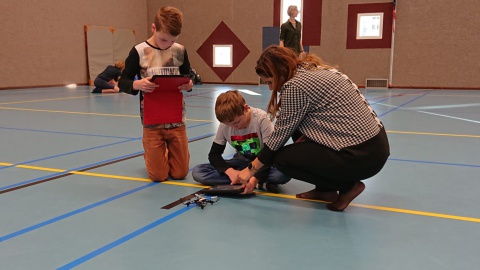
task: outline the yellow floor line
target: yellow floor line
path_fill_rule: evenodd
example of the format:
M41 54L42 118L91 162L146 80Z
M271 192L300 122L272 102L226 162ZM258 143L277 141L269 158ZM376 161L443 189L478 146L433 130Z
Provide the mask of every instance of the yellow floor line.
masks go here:
M20 108L14 108L4 107L0 107L0 109L11 110L31 111L40 112L62 113L69 114L91 115L104 116L124 117L139 118L139 115L130 115L110 114L93 113L83 112L75 112L69 111L49 110L34 109Z
M0 103L0 105L14 104L31 103L35 102L52 101L58 100L75 99L82 98L91 97L91 95L88 95L84 96L71 97L59 98L46 99L34 100L22 101L10 102Z
M44 171L57 172L66 172L66 170L59 169L53 168L41 167L37 166L23 165L15 165L14 167L27 169L38 170Z
M69 111L49 110L33 109L23 108L18 108L0 107L0 109L11 110L31 111L40 112L62 113L69 114L91 115L102 116L120 117L139 118L139 115L133 115L111 114L92 113L84 112L75 112ZM437 133L421 132L399 131L391 130L387 130L387 133L398 134L422 135L435 136L459 137L474 138L480 138L480 135L460 134L453 134ZM216 121L201 119L195 119L187 118L188 121L197 122L214 122Z
M9 163L0 162L0 166L12 166L15 164Z
M199 122L206 122L211 123L216 122L211 120L197 119L193 119L187 118L188 121Z
M66 111L50 110L32 109L22 108L18 108L0 107L0 109L11 110L31 111L42 112L61 113L72 114L89 115L104 116L121 117L138 118L140 115L133 115L111 114L92 113L84 112L78 112ZM420 135L437 136L459 137L474 138L480 138L480 135L460 134L453 134L437 133L419 132L399 131L391 130L387 130L387 133L400 134ZM194 119L188 118L187 121L200 122L214 122L216 121L201 119Z
M163 184L179 186L191 187L200 188L206 188L209 186L206 186L198 184L194 184L182 182L178 182L175 180L168 180L170 181L160 182Z
M359 207L371 209L384 211L401 213L415 215L434 217L446 219L451 219L456 220L473 222L480 223L480 218L476 218L461 216L452 215L444 214L429 212L418 211L414 210L402 209L388 207L359 204L352 203L350 206L354 206Z
M75 174L89 176L106 178L113 179L125 180L134 181L148 182L152 182L150 179L146 178L129 177L125 176L115 175L105 174L95 173L85 172L75 171L71 171L68 173Z
M121 117L138 118L141 116L137 115L132 115L112 114L93 113L85 112L78 112L68 111L50 110L36 109L20 108L0 107L0 109L9 110L31 111L40 112L61 113L70 114L89 115L102 116ZM193 119L187 118L188 121L199 122L215 122L211 120L197 119Z
M439 218L457 220L462 221L466 221L480 223L480 218L476 218L461 216L443 214L430 212L426 212L413 210L403 209L388 207L370 205L351 203L348 207L357 207L370 209L384 211L389 212L393 212L407 214L422 216L434 217ZM326 201L306 199L297 198L293 195L277 194L261 192L260 194L264 196L276 197L307 201L316 202L327 203Z
M361 204L351 203L349 207L357 207L376 210L414 215L456 220L480 223L480 218L476 218L428 212L388 207ZM68 173L74 174L97 177L134 181L151 182L151 180L147 178L129 177L125 176L105 174L85 172L75 171L71 171ZM277 194L259 191L254 192L259 195L273 197L315 202L318 203L326 203L326 201L296 198L295 195ZM52 168L23 165L16 165L13 167L36 170L59 172L68 172L65 170ZM161 182L161 184L201 188L205 188L207 186L182 182L172 181ZM14 164L0 162L0 165L10 166Z

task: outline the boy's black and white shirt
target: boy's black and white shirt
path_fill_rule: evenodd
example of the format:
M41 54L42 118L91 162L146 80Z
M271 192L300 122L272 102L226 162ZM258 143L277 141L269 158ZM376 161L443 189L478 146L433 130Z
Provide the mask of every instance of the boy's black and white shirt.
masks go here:
M187 52L183 45L175 43L170 47L163 50L145 41L133 47L125 61L125 68L122 74L119 84L121 91L129 94L136 95L140 92L140 103L143 99L143 92L133 89L133 82L136 75L140 79L156 75L183 75L190 74L190 64ZM186 124L185 104L183 105L182 122L180 123L176 123L157 125L154 127L168 128L181 126ZM143 119L143 111L141 107L141 115Z
M269 162L273 153L264 153L278 150L284 145L296 129L313 141L338 151L343 148L359 144L368 140L379 133L383 125L369 104L356 85L345 75L334 69L327 69L307 70L300 65L295 75L283 85L279 92L279 101L281 105L277 115L274 130L266 144L264 151L262 151L260 161Z

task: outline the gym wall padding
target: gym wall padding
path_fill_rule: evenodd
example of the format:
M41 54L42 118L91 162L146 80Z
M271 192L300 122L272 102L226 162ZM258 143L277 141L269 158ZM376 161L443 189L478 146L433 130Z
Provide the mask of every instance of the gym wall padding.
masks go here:
M127 57L130 51L134 45L136 45L135 35L135 31L130 29L115 29L113 33L113 57L114 61L118 61L120 60L124 61Z
M103 71L108 65L113 65L115 61L125 60L132 47L136 44L135 37L135 33L133 30L125 29L117 29L110 27L86 25L85 28L85 33L87 48L87 58L88 80L90 85L93 85L93 82L97 75Z

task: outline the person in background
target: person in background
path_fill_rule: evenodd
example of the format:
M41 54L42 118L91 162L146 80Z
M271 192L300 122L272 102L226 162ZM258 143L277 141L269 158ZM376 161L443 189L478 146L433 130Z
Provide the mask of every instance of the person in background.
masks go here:
M164 181L168 179L184 179L188 173L190 156L188 146L188 140L186 132L186 121L185 102L183 102L182 122L150 125L143 124L143 96L155 90L159 86L150 81L153 75L185 75L190 73L190 64L186 50L184 46L176 42L182 30L183 14L178 8L166 6L159 9L151 26L153 34L149 39L133 47L130 52L125 62L125 68L119 82L120 91L134 95L139 94L140 110L143 127L143 146L145 151L144 156L146 167L149 177L153 181ZM191 91L193 86L192 79L187 84L179 85L178 90ZM137 75L139 80L134 80Z
M302 27L301 22L295 19L299 13L297 6L293 5L288 7L287 12L289 18L286 22L281 25L280 32L280 40L279 47L287 47L291 49L300 57L304 57L305 55L302 43L302 37L301 39L302 31Z
M118 82L120 78L121 74L125 67L125 61L116 61L114 65L108 65L104 71L102 72L95 78L94 83L95 87L92 91L92 93L118 93L119 91Z
M255 159L273 130L273 125L266 112L260 109L248 106L243 96L236 90L231 90L219 95L216 100L215 107L215 114L220 124L218 128L217 133L208 156L210 163L197 165L193 168L192 173L193 179L205 185L227 185L236 180L238 172L247 167L249 163ZM253 176L259 180L256 188L260 190L266 190L273 193L279 193L279 185L287 182L291 179L273 167L268 168L267 167ZM236 151L232 159L226 160L222 157L227 143L231 145Z
M255 69L260 78L268 84L272 92L267 111L275 119L274 130L258 156L249 166L238 174L236 182L245 184L245 192L252 191L256 181L253 175L264 166L273 166L290 177L316 185L314 190L296 195L298 198L328 201L327 208L333 211L343 211L351 201L364 191L366 185L361 181L375 175L382 169L390 153L388 140L384 126L358 88L346 75L327 65L315 55L309 54L301 60L292 50L277 46L270 46L263 51L257 62ZM295 143L285 145L295 130L299 130L302 135Z

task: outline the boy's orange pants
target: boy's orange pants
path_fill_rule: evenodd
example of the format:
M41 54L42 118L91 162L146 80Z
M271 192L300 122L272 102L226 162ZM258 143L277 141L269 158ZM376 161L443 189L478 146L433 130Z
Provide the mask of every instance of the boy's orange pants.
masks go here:
M190 156L188 146L188 140L185 126L168 129L164 128L143 128L143 144L145 152L144 156L146 167L149 177L153 181L164 181L170 176L171 179L183 179L187 176L189 169L189 164Z

